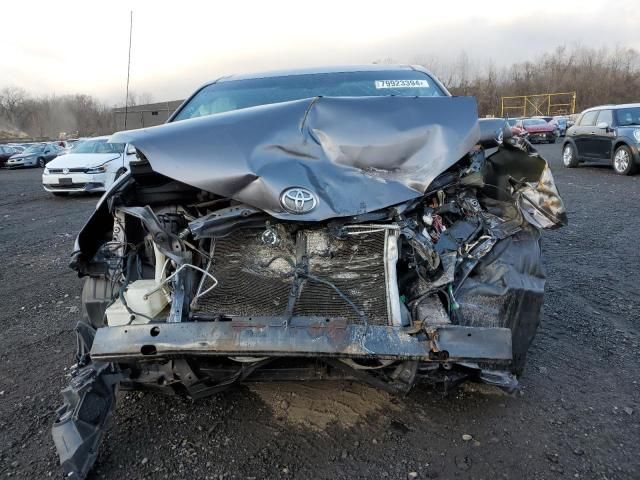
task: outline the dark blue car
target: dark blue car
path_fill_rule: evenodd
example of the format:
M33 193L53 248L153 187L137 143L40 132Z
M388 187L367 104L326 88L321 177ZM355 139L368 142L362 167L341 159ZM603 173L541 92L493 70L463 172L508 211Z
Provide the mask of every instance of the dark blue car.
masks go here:
M589 161L612 164L615 172L622 175L629 175L635 173L640 165L640 103L635 104L609 105L595 107L585 110L574 125L568 129L563 147L563 163L565 167L570 168L576 167L581 163Z

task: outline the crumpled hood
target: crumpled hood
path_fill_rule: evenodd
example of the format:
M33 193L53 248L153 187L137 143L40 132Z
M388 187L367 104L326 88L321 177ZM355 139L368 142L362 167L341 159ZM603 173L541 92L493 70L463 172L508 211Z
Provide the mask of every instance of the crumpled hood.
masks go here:
M476 101L471 97L320 97L260 106L137 130L117 133L111 137L110 142L131 143L142 152L156 172L206 191L234 199L263 210L276 218L303 221L316 221L365 213L403 202L422 195L433 179L470 151L479 139ZM283 192L292 187L303 187L317 196L317 206L304 214L291 213L282 208L281 199Z
M112 153L71 153L59 156L47 164L47 168L90 168L99 166L109 161L115 160L121 157L121 155Z

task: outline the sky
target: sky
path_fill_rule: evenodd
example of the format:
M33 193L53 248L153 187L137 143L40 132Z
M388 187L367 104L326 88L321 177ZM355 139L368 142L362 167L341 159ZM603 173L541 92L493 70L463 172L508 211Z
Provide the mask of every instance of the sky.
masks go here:
M396 63L425 63L451 59L465 52L471 60L479 63L490 61L498 67L529 59L561 45L596 47L624 46L640 49L640 4L637 0L489 1L367 0L324 0L312 2L281 0L255 1L73 0L21 0L3 3L0 43L0 87L15 86L23 88L33 95L80 93L91 94L110 104L123 103L125 94L129 32L129 12L133 10L130 88L138 94L149 94L154 101L181 99L205 82L223 75L275 69L371 62L390 58Z

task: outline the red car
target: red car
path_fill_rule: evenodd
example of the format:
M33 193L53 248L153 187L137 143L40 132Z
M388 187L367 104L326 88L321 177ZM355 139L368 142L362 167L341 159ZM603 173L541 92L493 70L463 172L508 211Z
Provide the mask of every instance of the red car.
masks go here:
M528 134L529 141L532 143L555 143L556 139L555 129L556 127L552 124L547 122L541 118L530 118L528 119L522 119L517 122L515 126L526 131Z

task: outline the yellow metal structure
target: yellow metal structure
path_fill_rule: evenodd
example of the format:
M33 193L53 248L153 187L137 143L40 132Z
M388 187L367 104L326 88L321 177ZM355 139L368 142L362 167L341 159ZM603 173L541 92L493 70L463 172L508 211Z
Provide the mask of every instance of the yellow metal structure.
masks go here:
M572 92L550 93L516 96L505 96L501 97L501 117L507 116L511 118L516 117L546 116L557 115L567 115L575 113L576 101L576 91Z

